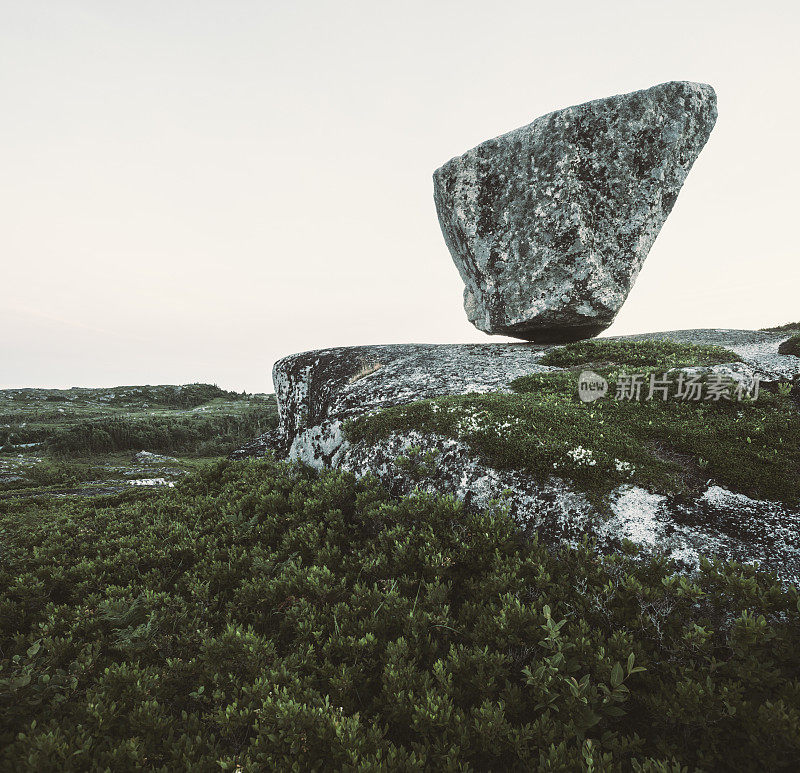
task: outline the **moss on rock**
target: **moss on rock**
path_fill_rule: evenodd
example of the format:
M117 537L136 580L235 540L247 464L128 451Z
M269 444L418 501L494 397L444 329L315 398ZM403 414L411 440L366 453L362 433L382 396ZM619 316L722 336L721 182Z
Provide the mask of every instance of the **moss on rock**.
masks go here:
M349 440L370 442L393 433L414 430L460 439L480 453L489 465L501 469L519 469L543 479L554 475L574 481L582 490L600 497L627 481L661 493L697 491L709 481L755 498L776 500L792 506L800 504L800 414L788 395L762 390L757 400L615 400L610 397L587 405L578 399L576 373L552 372L523 377L512 383L516 393L473 394L440 398L394 407L349 421L344 428ZM609 379L613 396L622 363L645 373L686 363L707 365L713 360L730 362L732 354L717 347L692 347L664 342L583 342L551 351L549 360L571 365L606 364L597 371ZM649 392L645 380L642 397ZM615 368L607 367L613 356Z
M646 340L642 341L622 340L605 340L601 339L577 342L549 350L540 360L541 364L566 368L575 366L602 363L610 365L669 369L693 366L708 366L742 361L740 357L733 352L720 346L679 343L668 340Z

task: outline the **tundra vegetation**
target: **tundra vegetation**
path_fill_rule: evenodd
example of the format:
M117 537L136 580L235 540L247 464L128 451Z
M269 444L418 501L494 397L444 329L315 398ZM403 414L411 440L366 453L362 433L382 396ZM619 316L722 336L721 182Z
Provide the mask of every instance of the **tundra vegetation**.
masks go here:
M707 558L689 575L659 554L643 554L629 542L615 554L600 555L593 545L553 547L520 532L502 499L486 511L469 509L449 496L391 496L376 479L278 461L271 457L241 461L191 459L193 467L173 488L147 492L135 488L97 497L16 496L0 499L0 770L228 770L514 770L647 772L796 770L800 751L800 593L757 567ZM732 362L732 353L610 347L597 341L552 351L573 370L519 378L512 393L441 398L385 411L349 424L350 438L366 441L409 426L464 438L495 464L521 466L543 476L556 469L602 497L611 481L635 480L653 489L689 488L711 478L742 491L797 503L798 409L785 389L766 390L752 402L605 401L584 405L575 397L576 372L589 363L612 381L620 371ZM109 415L82 416L79 403L51 437L84 437L74 427Z
M795 770L800 748L800 597L754 567L705 561L697 576L678 575L665 560L626 553L601 557L588 547L554 550L521 536L504 507L469 513L456 500L422 495L392 499L374 479L306 468L269 459L209 464L168 491L145 496L136 491L103 500L14 500L0 515L3 555L0 572L0 763L5 770L421 770L762 771Z
M349 421L345 429L351 442L373 442L394 433L414 430L462 440L478 451L491 467L523 470L544 480L553 474L569 479L598 500L623 483L630 482L661 493L700 491L711 479L719 485L753 497L779 501L792 506L800 504L800 411L786 388L761 389L756 399L675 400L678 370L671 372L672 386L666 401L659 391L649 401L649 374L661 380L667 370L691 367L701 380L708 384L708 366L739 361L738 355L718 347L647 341L589 341L551 349L540 362L572 370L533 374L513 381L511 393L472 394L443 397L390 408ZM582 403L577 394L577 372L588 367L607 378L612 388L608 397L591 403ZM622 374L643 374L641 400L615 400L615 387Z
M780 332L796 330L800 330L800 322L796 322L794 323L788 323L778 326L767 328L761 329L766 332Z
M0 499L20 496L106 493L127 486L131 480L174 481L206 459L220 457L277 424L277 407L273 396L229 392L209 384L192 384L181 386L132 386L109 389L75 389L63 390L23 389L0 391ZM133 453L144 450L171 458L135 462Z

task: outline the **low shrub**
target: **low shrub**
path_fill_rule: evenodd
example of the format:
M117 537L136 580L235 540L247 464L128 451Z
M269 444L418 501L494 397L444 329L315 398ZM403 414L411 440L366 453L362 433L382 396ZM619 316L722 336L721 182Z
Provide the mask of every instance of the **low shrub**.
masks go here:
M31 465L25 468L25 475L28 484L32 483L39 486L50 486L71 485L87 479L89 471L95 472L92 467L62 460L51 461L44 460L34 465Z
M52 435L52 428L39 424L22 421L16 416L6 423L1 420L5 417L0 416L0 424L7 424L7 426L0 426L0 451L13 452L16 446L32 443L45 443Z
M211 465L166 495L118 498L113 505L79 502L5 505L1 519L0 612L0 765L5 770L186 770L209 771L316 770L795 771L800 753L800 598L754 567L705 561L696 577L678 576L663 558L628 555L599 558L590 548L553 550L521 537L504 509L469 513L452 499L418 496L394 500L374 482L335 472L322 473L269 460Z

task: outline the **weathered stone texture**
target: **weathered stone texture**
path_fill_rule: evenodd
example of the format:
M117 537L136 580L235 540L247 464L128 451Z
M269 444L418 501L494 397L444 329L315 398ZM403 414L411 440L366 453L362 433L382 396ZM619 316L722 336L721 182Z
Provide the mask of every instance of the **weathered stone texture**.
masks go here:
M716 96L712 86L687 82L669 82L641 91L606 98L552 112L523 127L486 142L441 166L434 174L434 198L444 238L465 284L464 305L468 318L481 331L541 342L566 341L594 336L610 325L626 298L653 243L672 208L687 175L708 138L717 117Z
M361 475L374 474L398 496L418 490L454 495L470 507L484 508L509 491L512 513L522 527L537 531L542 539L578 543L586 534L596 538L601 549L614 549L624 537L646 547L659 547L688 566L695 566L701 552L747 561L759 560L787 581L800 582L800 512L772 502L759 502L712 485L696 497L660 496L634 486L623 486L612 495L612 519L605 516L566 480L555 477L544 483L521 471L493 469L462 441L415 432L399 433L375 442L349 443L341 429L346 420L381 409L444 395L504 391L515 378L537 371L558 370L538 363L547 346L499 343L448 345L394 345L334 348L291 355L276 363L273 374L280 413L281 426L233 455L237 458L274 451L280 457L299 461L316 468L335 467ZM778 354L778 346L791 334L732 330L686 330L626 337L633 340L654 339L726 346L745 360L709 369L734 378L750 379L756 374L766 382L790 382L800 374L800 357ZM434 469L421 479L396 461L412 451L436 453Z

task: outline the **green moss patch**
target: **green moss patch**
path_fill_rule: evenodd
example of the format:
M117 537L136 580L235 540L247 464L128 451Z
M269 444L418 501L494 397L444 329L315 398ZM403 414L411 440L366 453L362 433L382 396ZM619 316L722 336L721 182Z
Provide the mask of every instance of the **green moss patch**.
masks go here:
M502 469L521 469L541 479L554 475L574 481L584 492L601 497L625 481L662 493L700 491L708 480L753 497L777 500L793 506L800 502L800 412L789 396L762 391L756 401L703 402L654 399L632 402L615 400L614 373L605 371L611 382L610 396L586 405L577 397L577 373L548 373L525 377L514 383L517 393L446 397L396 407L351 421L345 427L350 440L372 442L396 432L414 430L460 439L472 447L492 466Z
M800 597L751 567L704 562L698 578L678 577L663 559L599 558L590 549L550 551L535 541L523 541L504 510L469 514L450 498L391 498L374 481L265 461L213 465L167 494L98 502L38 502L0 509L3 554L0 576L0 769L18 771L151 770L155 771L372 770L736 771L795 770L800 750Z
M740 361L740 357L731 351L719 346L687 344L666 340L604 340L600 339L576 342L550 350L540 360L541 364L567 368L580 365L601 364L608 366L625 366L669 369L687 367L695 365L709 366Z

